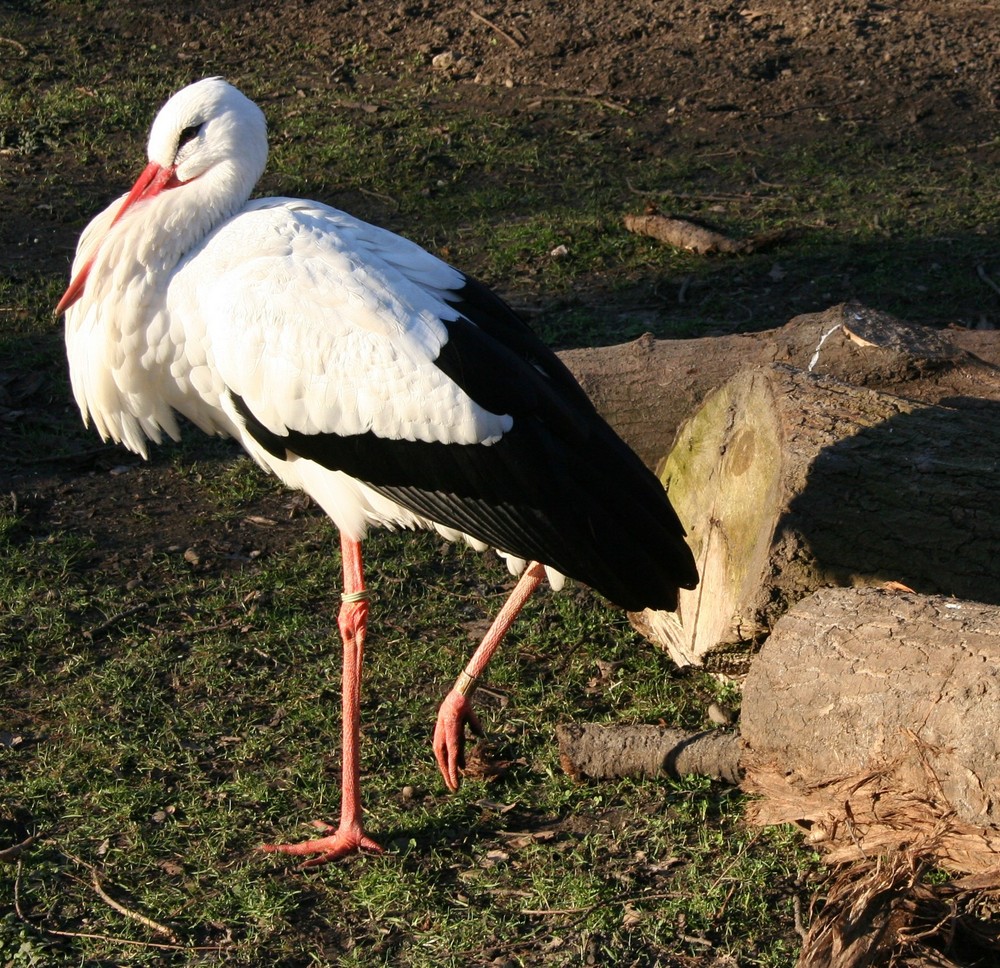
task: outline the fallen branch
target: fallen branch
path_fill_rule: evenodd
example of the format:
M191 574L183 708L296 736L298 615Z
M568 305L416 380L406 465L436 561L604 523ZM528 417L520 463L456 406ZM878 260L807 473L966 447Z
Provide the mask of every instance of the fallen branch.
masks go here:
M0 43L6 44L12 46L23 56L27 56L28 51L26 47L18 41L12 38L4 36L0 36Z
M109 617L104 621L89 629L85 629L82 634L85 639L93 641L103 633L114 627L117 623L132 616L149 610L159 604L163 596L158 596L153 601L143 602L126 608L120 612Z
M625 215L624 220L625 228L634 233L651 237L664 243L701 255L721 254L728 255L748 254L786 238L789 231L783 229L761 234L745 240L737 241L714 230L687 220L655 214L643 215Z
M490 20L469 7L468 12L474 19L479 21L494 31L511 45L517 49L523 49L524 45L511 35Z
M93 932L81 932L50 928L30 919L22 909L20 891L22 877L23 861L18 859L14 882L14 913L21 922L47 935L57 937L82 938L120 945L171 951L200 952L221 952L229 949L232 945L188 945L174 941L169 943L143 941Z
M692 774L705 775L733 784L739 783L741 774L739 763L739 736L735 733L716 729L694 734L680 730L652 725L610 726L571 723L557 726L556 733L560 748L561 765L567 774L577 779L598 779L625 776L665 776L678 777Z
M659 472L672 445L678 424L700 407L707 394L723 385L747 364L781 362L856 385L930 403L947 402L950 406L983 407L978 401L1000 400L1000 330L942 330L912 325L858 303L837 304L822 312L799 316L774 330L659 341L648 334L628 343L606 347L564 350L559 354L605 418L648 465Z
M103 889L96 871L92 871L92 886L99 897L111 908L126 917L136 921L175 944L181 944L180 940L170 928L142 914L127 907L114 899Z
M13 863L19 859L26 849L36 842L40 835L36 834L29 836L20 842L0 850L0 862L7 863Z
M136 921L158 934L166 938L175 945L180 945L181 941L170 928L148 917L125 906L106 893L102 886L97 868L82 859L71 853L63 851L65 855L75 863L88 869L91 875L92 886L98 897L114 910L126 917Z
M544 95L533 99L528 107L536 107L546 102L563 102L591 104L631 116L635 113L623 105L608 99L595 96L551 95Z

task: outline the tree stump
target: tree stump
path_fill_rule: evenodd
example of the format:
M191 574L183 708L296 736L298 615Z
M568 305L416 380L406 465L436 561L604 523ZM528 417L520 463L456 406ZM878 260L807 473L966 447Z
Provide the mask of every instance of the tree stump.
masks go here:
M1000 405L983 401L980 407L956 409L919 403L780 365L746 369L706 398L701 408L682 425L661 477L686 528L702 577L698 589L682 593L677 613L647 611L632 617L637 629L668 650L678 665L705 664L724 672L746 671L737 663L722 663L734 653L750 654L788 607L820 587L901 583L918 592L946 594L989 603L1000 602L1000 509L994 499L1000 443Z

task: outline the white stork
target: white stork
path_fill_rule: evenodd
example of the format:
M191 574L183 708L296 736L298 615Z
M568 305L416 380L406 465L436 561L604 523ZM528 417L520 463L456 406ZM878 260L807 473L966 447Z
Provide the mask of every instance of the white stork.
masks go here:
M178 91L160 110L150 130L147 166L131 190L94 218L80 239L69 286L61 300L73 394L87 424L145 457L148 441L179 437L178 413L208 433L230 435L263 467L315 499L340 529L345 590L338 620L343 640L343 782L340 824L315 823L325 835L304 843L266 847L323 861L379 846L364 832L359 786L360 680L368 607L360 543L369 527L426 528L501 552L520 579L489 633L440 705L433 746L445 783L457 790L464 761L465 725L482 734L470 701L473 688L522 605L546 574L556 588L568 574L626 608L675 608L678 587L693 588L699 578L682 529L660 483L600 417L563 364L497 295L408 240L315 201L278 197L249 200L269 152L261 109L223 79L207 78Z

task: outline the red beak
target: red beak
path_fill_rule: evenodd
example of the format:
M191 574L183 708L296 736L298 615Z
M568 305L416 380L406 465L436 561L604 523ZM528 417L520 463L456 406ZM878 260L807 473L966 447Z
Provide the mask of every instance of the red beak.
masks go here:
M150 162L138 178L109 226L109 231L136 202L154 197L163 190L184 184L176 178L176 168L171 166L165 168L154 162ZM80 269L71 280L70 284L60 300L55 310L56 315L61 314L81 297L93 262L93 255Z

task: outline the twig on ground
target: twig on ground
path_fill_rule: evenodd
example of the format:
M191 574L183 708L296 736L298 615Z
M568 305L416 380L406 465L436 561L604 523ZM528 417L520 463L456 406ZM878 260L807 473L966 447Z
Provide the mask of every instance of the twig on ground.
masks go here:
M597 905L591 905L583 907L566 908L556 909L521 909L520 913L524 915L533 916L560 916L574 914L588 913L594 909Z
M170 943L143 941L91 932L79 932L50 928L28 918L21 906L20 888L22 879L23 861L18 859L15 875L13 897L15 914L21 922L47 935L61 937L95 940L113 944L173 951L203 952L227 950L231 945L187 945L182 943L166 928L167 936L175 939ZM140 919L149 926L157 924L126 910L121 912ZM118 905L100 891L102 898L118 910ZM67 856L89 867L91 866L67 853Z
M11 863L18 861L22 853L29 847L36 842L40 835L35 834L28 837L19 843L15 844L0 851L0 862Z
M15 47L22 56L26 56L28 52L25 46L12 38L4 36L0 36L0 43L4 43L9 45Z
M631 193L647 198L668 196L675 199L712 202L751 201L756 197L771 197L769 196L756 196L748 191L736 192L701 193L693 192L685 192L668 189L645 190L635 187L630 181L626 180L627 187Z
M106 893L101 884L96 871L92 871L92 885L95 891L101 899L114 910L126 917L134 920L144 925L157 934L167 938L171 943L180 944L180 940L169 927L125 906Z
M140 913L129 908L112 898L102 887L98 870L95 866L67 851L63 850L63 854L77 864L88 869L91 874L91 883L94 890L101 899L113 909L124 916L140 923L177 945L182 943L170 928Z
M401 207L398 200L392 196L374 191L361 186L356 186L356 190L362 194L390 204L397 210Z
M146 602L141 602L109 617L104 621L93 627L82 632L84 638L92 641L98 636L112 627L122 620L140 612L146 611L158 604L157 600Z
M796 933L801 939L805 940L808 933L802 918L802 906L800 896L796 893L792 898L794 925Z
M750 839L745 843L742 846L735 856L733 856L729 862L710 887L707 893L715 890L732 869L743 857L759 840L763 830L761 829L756 831Z
M633 112L623 105L613 101L593 96L555 95L546 95L535 98L528 107L540 105L543 101L552 101L586 103L590 103L631 116Z
M511 35L490 20L469 7L468 12L472 17L490 28L518 50L523 49L524 45Z

